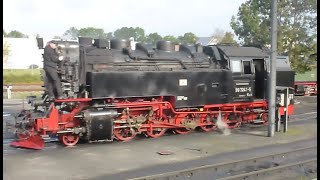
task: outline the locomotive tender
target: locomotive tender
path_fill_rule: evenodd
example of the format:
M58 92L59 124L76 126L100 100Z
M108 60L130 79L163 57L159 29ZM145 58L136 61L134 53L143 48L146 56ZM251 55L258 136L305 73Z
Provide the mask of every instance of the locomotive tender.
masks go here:
M46 94L39 100L32 100L33 110L24 110L19 116L21 121L16 124L18 140L12 143L11 146L39 149L44 147L43 140L50 134L57 135L66 146L76 145L80 139L91 142L111 141L115 139L122 141L127 141L142 133L149 137L155 138L163 135L169 129L178 134L185 134L197 129L208 132L217 129L216 122L220 119L230 128L236 128L242 124L265 125L268 119L268 108L266 87L269 68L269 55L261 49L254 47L244 47L228 45L218 45L208 46L184 44L177 44L167 41L158 41L155 47L151 44L136 43L133 49L129 40L111 39L95 39L80 37L79 42L65 41L57 41L60 48L60 53L64 58L59 65L63 91L68 98L50 101L46 98ZM291 69L289 59L279 57L277 61L277 86L294 87L294 73ZM293 113L293 98L288 107L289 115ZM38 39L39 48L43 48L42 39Z

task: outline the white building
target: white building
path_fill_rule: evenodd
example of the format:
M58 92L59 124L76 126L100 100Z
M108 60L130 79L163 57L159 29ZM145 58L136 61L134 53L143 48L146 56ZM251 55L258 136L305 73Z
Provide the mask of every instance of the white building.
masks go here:
M200 44L204 46L212 45L216 45L218 41L217 40L216 38L210 37L199 37L197 41L196 40L196 44Z
M36 37L22 38L5 38L4 36L3 41L3 46L6 42L9 46L9 54L6 63L3 64L3 69L28 69L30 65L34 65L32 64L38 65L41 69L43 66L43 58L42 60L43 49L39 49L37 45L37 42ZM48 41L44 41L45 44Z

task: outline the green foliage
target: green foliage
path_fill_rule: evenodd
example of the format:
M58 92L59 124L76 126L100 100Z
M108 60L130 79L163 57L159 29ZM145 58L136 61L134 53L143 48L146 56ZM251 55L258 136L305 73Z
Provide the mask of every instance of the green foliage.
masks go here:
M76 40L78 38L79 34L79 30L78 29L74 27L71 27L62 35L67 36L72 40Z
M86 27L88 28L81 28L79 31L79 36L85 37L98 38L107 38L107 34L105 33L103 29L91 27Z
M29 66L29 69L38 69L40 67L38 66L39 65L33 64Z
M14 30L12 31L11 31L5 35L5 37L16 38L27 38L28 36L18 31Z
M11 70L5 69L3 71L3 84L16 83L39 83L43 82L41 80L40 69L32 69L34 70L29 69L27 70L15 69Z
M135 41L141 42L145 42L146 38L144 29L143 29L139 27L134 28L132 27L123 27L119 29L117 29L114 33L114 37L120 39L128 39L132 37L133 37Z
M156 41L162 40L162 36L157 33L150 33L146 38L146 42L154 44L156 43Z
M178 38L179 42L183 43L184 44L195 44L196 40L197 42L198 37L194 34L190 32L187 33L186 32L183 36L179 36Z
M52 38L55 39L61 39L61 37L56 35Z
M216 42L216 43L225 44L237 44L236 40L234 38L234 34L231 32L225 31L222 29L217 28L212 35L212 38L214 38Z
M295 77L295 81L297 82L302 81L317 81L317 70L313 70L311 71L307 71L303 73L296 73Z
M7 35L7 34L3 28L3 36L6 37Z
M213 35L212 33L212 38L214 38L218 44L219 43L222 41L222 40L225 34L225 31L222 29L216 28L214 31Z
M226 32L224 36L219 43L230 44L237 44L237 43L234 38L234 34L231 32Z
M282 54L287 52L291 61L292 68L298 72L303 72L311 69L310 65L313 64L314 59L310 58L310 55L316 52L317 22L317 5L316 0L283 0L278 2L278 22L278 41L277 43L278 47L277 51ZM249 0L240 6L237 17L233 16L231 20L231 26L237 36L247 44L259 44L263 46L269 45L271 40L271 19L270 15L271 11L271 0Z
M106 35L108 39L114 38L113 37L113 33L112 32L108 32L110 33L106 33L108 34Z
M29 96L33 96L42 97L40 96L44 93L41 91L32 91L30 92L12 92L11 97L11 99L25 99ZM3 92L3 99L7 99L8 98L7 96L7 92Z
M166 35L168 36L165 36L164 35L163 40L167 41L178 42L179 41L176 37L171 35Z
M10 46L6 41L3 45L3 63L4 65L7 61L8 55L9 57L10 50Z
M178 38L174 36L168 35L164 37L163 37L157 33L151 33L147 35L146 36L145 31L143 28L139 27L123 27L118 29L113 32L105 33L103 29L94 28L92 27L82 28L79 30L74 27L70 27L63 35L63 36L67 36L71 39L77 39L77 37L82 36L96 38L106 38L110 39L114 38L121 39L130 39L132 36L136 42L146 42L150 43L155 44L156 41L163 40L171 41L176 42L187 43L194 44L197 40L198 39L196 35L191 32L186 33ZM56 36L57 39L60 36Z

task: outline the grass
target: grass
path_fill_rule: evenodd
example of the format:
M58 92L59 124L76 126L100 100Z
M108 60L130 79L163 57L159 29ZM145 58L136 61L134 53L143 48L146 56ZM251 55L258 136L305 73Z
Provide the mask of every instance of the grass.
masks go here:
M38 92L40 91L33 91L31 92L13 92L11 95L11 99L26 99L27 96L34 96L41 97L41 96L43 92L42 91ZM7 94L8 93L3 93L3 99L8 99Z
M310 71L303 73L297 73L295 77L295 81L317 81L317 70L312 70L314 71Z
M41 83L41 74L40 69L11 69L13 70L7 69L3 69L3 84L18 83Z

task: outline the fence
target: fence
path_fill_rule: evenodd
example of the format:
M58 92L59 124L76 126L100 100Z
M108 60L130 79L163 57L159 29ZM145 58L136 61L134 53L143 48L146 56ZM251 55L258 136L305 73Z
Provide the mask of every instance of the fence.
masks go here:
M42 86L44 85L40 83L29 84L25 84L21 83L22 84L9 84L3 85L3 98L6 99L22 99L26 97L27 96L35 95L38 96L43 92L44 88Z

